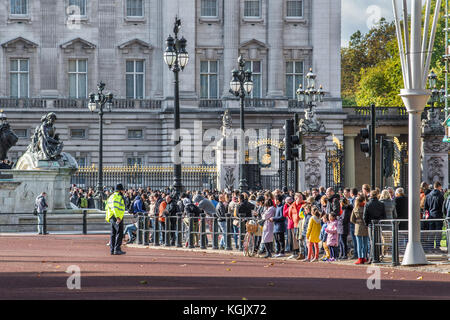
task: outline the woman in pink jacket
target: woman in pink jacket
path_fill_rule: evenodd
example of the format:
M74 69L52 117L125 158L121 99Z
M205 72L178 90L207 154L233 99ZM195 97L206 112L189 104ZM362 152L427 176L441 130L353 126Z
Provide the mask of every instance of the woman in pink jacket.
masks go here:
M329 221L325 230L327 234L327 246L329 247L330 251L330 257L329 261L335 261L337 257L338 251L338 236L337 227L338 223L335 214L329 214Z

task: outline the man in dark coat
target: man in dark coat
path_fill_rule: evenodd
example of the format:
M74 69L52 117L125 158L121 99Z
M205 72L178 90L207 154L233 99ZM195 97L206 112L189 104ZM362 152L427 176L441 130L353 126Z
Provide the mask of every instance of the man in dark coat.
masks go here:
M237 216L241 218L240 229L241 235L240 244L240 248L242 248L243 241L245 236L246 228L245 226L248 219L252 217L252 212L255 208L256 207L252 204L246 199L244 194L240 194L239 197L239 201L237 209Z
M170 233L169 231L171 245L173 246L175 245L176 233L176 226L177 226L176 222L177 212L179 212L179 210L176 201L172 199L173 198L169 195L166 196L166 201L167 205L165 211L167 211L166 218L166 223L169 222L169 227Z
M429 212L427 219L442 219L443 215L443 211L444 197L442 191L442 186L440 182L434 182L434 190L429 193L426 197L424 206L424 210ZM431 251L435 251L440 253L440 248L441 232L429 232L427 235L427 240L424 244L424 250ZM442 230L443 225L443 221L427 221L428 226L428 230L432 231L433 230L437 231Z

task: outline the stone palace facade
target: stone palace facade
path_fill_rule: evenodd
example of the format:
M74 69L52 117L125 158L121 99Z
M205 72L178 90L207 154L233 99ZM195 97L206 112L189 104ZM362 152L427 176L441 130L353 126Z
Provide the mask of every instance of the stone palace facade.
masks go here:
M0 104L13 128L20 137L19 144L10 151L10 159L15 160L24 152L35 127L40 123L41 116L53 110L58 116L57 130L65 144L65 151L71 153L81 165L98 164L98 116L87 109L87 95L96 90L96 85L101 79L115 96L113 111L104 115L104 164L108 166L169 164L172 145L174 75L163 62L165 40L172 32L176 14L182 21L181 35L187 39L190 61L180 78L181 110L182 128L191 132L213 128L220 129L222 112L230 108L235 128L239 123L239 102L228 93L232 69L237 68L237 59L240 54L247 60L247 67L253 71L255 88L246 106L246 128L259 129L281 129L285 120L298 111L302 118L303 108L296 103L295 91L311 66L326 91L325 102L319 106L318 114L330 132L343 141L343 122L345 115L342 110L340 95L340 45L341 3L334 0L300 0L296 1L276 0L181 0L2 0L0 14ZM200 152L203 143L196 143L192 155L192 163L202 164Z

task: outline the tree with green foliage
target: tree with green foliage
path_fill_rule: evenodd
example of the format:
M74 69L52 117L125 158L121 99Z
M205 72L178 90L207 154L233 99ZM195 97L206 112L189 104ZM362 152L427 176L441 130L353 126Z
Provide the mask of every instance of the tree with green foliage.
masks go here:
M344 106L358 105L363 106L375 103L376 106L403 106L403 102L399 96L399 90L404 87L394 22L387 22L384 18L364 35L359 31L355 32L350 39L349 46L341 49L342 77L342 97ZM441 16L437 27L435 43L432 56L431 67L438 76L438 88L444 83L445 67L441 59L445 51L445 21L443 17L445 3L442 3Z

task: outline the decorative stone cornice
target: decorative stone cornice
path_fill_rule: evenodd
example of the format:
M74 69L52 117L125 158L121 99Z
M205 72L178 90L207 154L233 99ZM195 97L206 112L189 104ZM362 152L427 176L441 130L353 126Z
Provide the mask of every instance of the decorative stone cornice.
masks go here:
M131 40L130 40L118 46L119 50L120 50L125 54L129 52L135 46L136 46L144 52L142 53L149 53L153 48L150 44L142 40L136 38Z
M79 43L80 45L81 43L81 48L87 52L87 53L91 53L96 47L96 45L88 41L78 37L62 44L60 46L64 51L65 53L69 53L73 51L75 48L75 44Z
M35 43L22 37L17 37L2 44L2 46L6 51L11 52L15 51L18 43L22 43L24 48L25 49L29 52L33 52L38 46L39 45Z

